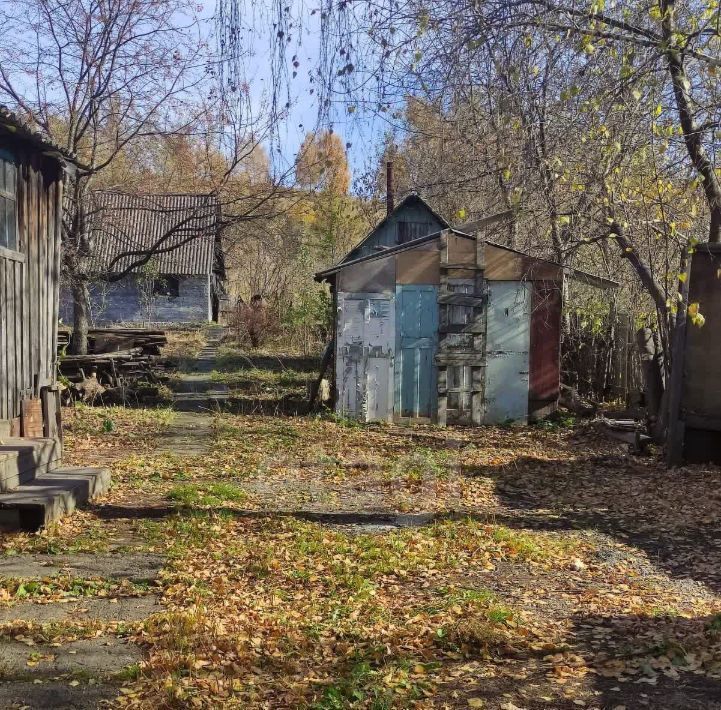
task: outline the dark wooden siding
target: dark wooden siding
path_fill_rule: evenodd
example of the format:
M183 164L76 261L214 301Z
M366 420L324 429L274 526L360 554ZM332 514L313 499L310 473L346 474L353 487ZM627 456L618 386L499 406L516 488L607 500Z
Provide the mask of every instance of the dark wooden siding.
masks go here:
M22 399L39 397L41 389L55 383L55 372L57 337L59 261L62 194L62 171L55 160L44 156L30 145L2 135L0 146L12 152L18 162L17 191L18 247L16 251L0 250L0 420L9 420L20 416Z
M721 464L721 379L715 373L721 358L721 270L721 245L713 244L697 245L693 258L689 288L689 303L698 303L699 312L706 318L703 328L689 321L687 327L682 408L682 418L685 422L684 457L686 461L705 463L711 461Z
M550 281L533 281L529 371L529 416L544 414L549 407L553 408L559 397L560 373L560 333L562 300L559 282Z

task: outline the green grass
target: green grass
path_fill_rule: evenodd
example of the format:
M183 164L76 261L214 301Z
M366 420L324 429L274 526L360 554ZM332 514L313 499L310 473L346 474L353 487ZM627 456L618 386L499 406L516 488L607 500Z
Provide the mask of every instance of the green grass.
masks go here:
M168 494L169 498L185 506L199 505L204 506L216 506L228 503L238 503L247 500L247 492L233 483L205 483L176 485Z

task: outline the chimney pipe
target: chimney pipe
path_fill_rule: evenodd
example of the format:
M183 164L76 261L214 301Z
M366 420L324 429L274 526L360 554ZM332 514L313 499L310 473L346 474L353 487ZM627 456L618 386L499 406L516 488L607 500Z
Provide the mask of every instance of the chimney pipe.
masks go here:
M386 191L387 211L387 215L391 214L394 208L394 196L393 173L393 161L387 161L386 168Z

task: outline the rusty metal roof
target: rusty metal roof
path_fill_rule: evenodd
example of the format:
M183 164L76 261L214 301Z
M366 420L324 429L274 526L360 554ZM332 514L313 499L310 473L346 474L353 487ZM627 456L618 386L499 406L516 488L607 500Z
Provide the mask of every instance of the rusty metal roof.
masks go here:
M150 250L156 250L151 261L153 270L161 274L193 275L210 274L213 268L220 218L220 203L215 195L181 194L129 194L107 191L94 191L90 196L87 212L90 227L96 270L114 273L122 272Z

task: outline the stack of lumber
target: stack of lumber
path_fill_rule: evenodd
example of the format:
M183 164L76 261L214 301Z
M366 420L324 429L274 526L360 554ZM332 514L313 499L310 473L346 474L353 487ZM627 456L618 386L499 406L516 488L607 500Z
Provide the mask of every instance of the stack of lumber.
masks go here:
M94 328L88 330L88 354L99 354L115 352L140 347L145 355L160 355L162 346L167 345L167 338L164 331L127 328ZM58 348L61 353L69 344L72 330L62 327L58 332Z
M124 328L98 328L89 330L88 355L65 355L71 332L64 330L58 332L59 371L69 390L68 395L72 398L94 399L110 389L159 385L165 377L165 361L161 356L161 348L168 343L164 331Z

